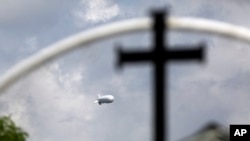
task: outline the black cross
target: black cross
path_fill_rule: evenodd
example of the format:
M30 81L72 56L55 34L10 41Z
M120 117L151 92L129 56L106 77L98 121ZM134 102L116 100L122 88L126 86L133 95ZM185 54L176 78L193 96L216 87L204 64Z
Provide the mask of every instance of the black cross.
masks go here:
M127 52L125 53L118 49L119 56L119 60L118 65L121 66L125 63L140 62L145 61L149 61L153 64L155 69L154 76L154 83L155 87L154 89L155 93L154 102L154 111L153 115L155 115L154 122L154 141L165 141L165 137L169 137L166 133L169 131L165 130L165 125L168 125L167 122L165 124L165 116L168 117L165 113L165 97L164 92L165 80L165 69L164 64L172 60L180 60L197 59L201 61L203 60L203 44L198 45L198 49L193 50L189 49L169 50L164 47L165 28L167 28L165 25L165 11L158 10L153 12L153 18L154 22L152 28L154 35L153 39L154 41L154 47L151 51L145 52Z

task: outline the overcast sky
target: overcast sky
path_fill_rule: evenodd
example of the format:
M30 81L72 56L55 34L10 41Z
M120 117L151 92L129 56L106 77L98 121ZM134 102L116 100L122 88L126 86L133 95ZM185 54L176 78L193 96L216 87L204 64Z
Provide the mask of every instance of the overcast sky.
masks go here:
M152 96L151 75L152 69L149 64L137 66L126 66L120 71L116 71L116 64L115 42L123 45L124 49L139 48L143 50L149 48L151 44L151 40L149 32L126 35L88 45L88 48L76 50L52 61L18 82L0 97L0 115L7 115L11 114L14 121L30 134L28 141L122 141L136 141L141 140L152 141L152 117L151 100ZM248 16L250 3L246 0L209 0L170 0L166 1L144 0L135 1L129 0L68 0L17 0L0 0L0 71L2 75L11 67L26 58L53 43L61 39L82 31L115 21L148 16L150 9L166 5L171 6L171 16L180 16L199 17L222 21L250 27L250 20ZM173 31L169 35L169 44L174 45L196 44L202 41L206 41L206 63L202 64L195 62L187 63L170 64L168 73L169 77L168 82L169 100L170 140L175 141L195 132L210 121L215 121L227 127L231 124L250 124L250 114L249 106L250 98L250 48L248 44L236 40L196 33L178 33ZM114 95L115 99L114 103L100 106L93 104L98 93Z

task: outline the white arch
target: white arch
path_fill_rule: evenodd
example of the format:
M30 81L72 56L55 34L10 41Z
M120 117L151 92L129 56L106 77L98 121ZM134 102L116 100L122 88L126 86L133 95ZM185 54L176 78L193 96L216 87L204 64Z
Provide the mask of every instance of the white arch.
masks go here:
M23 76L27 74L31 71L37 68L41 65L56 57L72 50L79 47L84 47L86 44L109 37L130 32L142 31L149 30L151 26L152 22L150 18L141 18L139 19L135 19L117 22L105 25L76 34L53 44L43 49L37 53L25 59L8 70L5 74L1 76L0 81L0 91L1 93L5 90L16 81ZM240 39L246 41L250 41L250 29L245 28L243 27L221 22L208 20L199 18L180 18L170 17L168 22L167 19L169 29L182 30L189 30L201 32L212 33L231 37Z

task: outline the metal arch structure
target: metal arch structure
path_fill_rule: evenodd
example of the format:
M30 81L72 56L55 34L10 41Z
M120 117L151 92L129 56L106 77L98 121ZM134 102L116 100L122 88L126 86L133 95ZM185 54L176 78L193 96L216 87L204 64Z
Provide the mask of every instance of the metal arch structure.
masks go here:
M139 18L135 19L122 21L112 23L98 27L85 31L79 33L71 36L55 43L43 49L37 53L23 60L19 63L15 65L11 68L4 74L0 78L0 95L15 82L21 78L21 77L26 75L30 72L36 69L43 64L57 57L75 49L81 47L86 47L86 45L99 40L105 39L109 37L132 32L145 31L151 29L152 20L149 18ZM186 31L193 31L202 32L221 35L238 39L245 41L250 42L250 29L243 27L226 23L199 18L185 18L169 17L165 22L169 29L175 30Z

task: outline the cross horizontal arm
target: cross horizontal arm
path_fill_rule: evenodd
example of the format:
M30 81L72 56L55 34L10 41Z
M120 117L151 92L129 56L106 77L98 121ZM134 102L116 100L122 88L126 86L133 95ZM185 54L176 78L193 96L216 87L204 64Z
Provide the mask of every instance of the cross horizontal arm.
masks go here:
M119 59L118 57L118 66L120 67L125 63L134 63L147 61L151 62L153 58L152 56L153 56L152 52L135 52L137 51L133 52L122 52L120 49L118 52Z
M199 48L195 49L185 49L175 50L171 50L167 51L167 56L166 54L164 58L167 60L172 61L178 60L177 61L179 60L184 61L192 60L190 59L196 60L203 61L204 57L204 48L200 46Z

